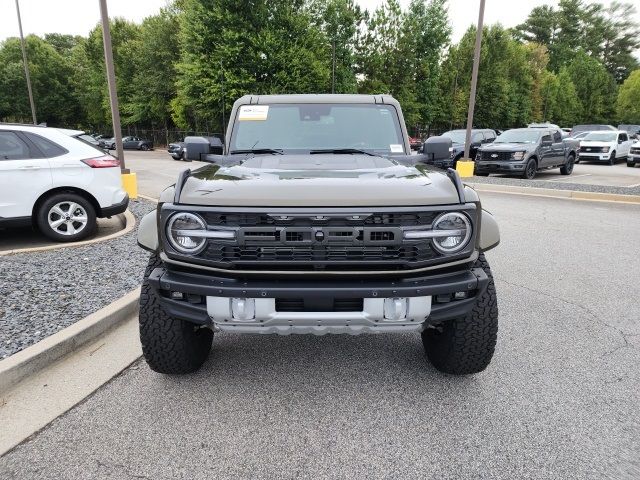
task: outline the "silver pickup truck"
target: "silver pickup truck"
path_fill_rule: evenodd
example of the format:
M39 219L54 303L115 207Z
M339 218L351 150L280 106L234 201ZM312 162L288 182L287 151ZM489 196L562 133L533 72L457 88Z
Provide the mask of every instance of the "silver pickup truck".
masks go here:
M142 219L137 243L152 253L144 277L140 302L140 334L145 359L153 370L165 373L186 373L198 369L208 357L215 332L266 334L309 334L420 333L429 359L438 370L453 374L472 374L487 368L495 349L498 325L498 308L493 277L484 253L499 244L499 231L494 217L482 208L476 191L463 185L455 170L443 171L424 164L428 160L449 158L450 139L435 137L425 142L422 155L412 155L400 105L394 98L384 95L280 95L242 97L234 103L225 140L187 136L186 145L188 159L209 162L207 166L180 174L175 185L162 192L157 209Z

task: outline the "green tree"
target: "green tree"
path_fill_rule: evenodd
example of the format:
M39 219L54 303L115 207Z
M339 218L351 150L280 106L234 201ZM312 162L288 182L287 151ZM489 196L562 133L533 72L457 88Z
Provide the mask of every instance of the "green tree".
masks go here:
M575 87L577 95L581 100L582 105L580 121L584 123L605 123L610 121L613 116L615 104L616 86L613 78L602 64L582 51L578 51L567 67L567 71Z
M634 124L640 124L640 69L632 72L619 89L616 105L618 119L623 123Z

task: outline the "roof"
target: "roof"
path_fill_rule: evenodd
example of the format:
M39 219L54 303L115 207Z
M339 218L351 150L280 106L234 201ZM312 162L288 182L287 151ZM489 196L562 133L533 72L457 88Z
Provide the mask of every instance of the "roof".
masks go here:
M383 94L379 95L345 94L287 94L283 95L246 95L238 99L234 105L261 104L321 104L325 103L366 104L390 104L395 106L399 106L399 102L390 95Z

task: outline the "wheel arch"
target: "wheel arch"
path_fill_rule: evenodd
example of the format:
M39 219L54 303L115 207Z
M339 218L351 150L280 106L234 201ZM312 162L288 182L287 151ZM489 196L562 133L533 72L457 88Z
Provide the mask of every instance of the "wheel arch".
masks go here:
M53 188L41 194L34 204L31 217L34 222L35 222L38 210L47 198L58 193L74 193L84 198L91 203L95 210L96 216L100 218L101 212L101 208L96 198L85 190L75 187L68 187L59 187Z

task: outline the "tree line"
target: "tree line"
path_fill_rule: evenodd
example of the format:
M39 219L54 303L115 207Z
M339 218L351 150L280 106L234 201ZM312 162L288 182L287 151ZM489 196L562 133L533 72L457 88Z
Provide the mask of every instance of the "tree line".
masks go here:
M123 126L147 128L220 131L234 100L247 93L390 93L400 101L410 132L463 126L466 117L476 29L471 25L459 42L451 43L451 25L446 0L412 0L404 10L397 0L387 0L373 12L363 9L353 0L177 0L138 25L117 17L111 21L114 58ZM580 0L560 0L557 7L535 7L523 24L509 30L498 24L484 27L477 95L475 121L476 127L509 128L535 121L549 121L563 125L582 123L640 123L640 69L635 53L640 46L640 26L633 21L634 6L614 1L609 7ZM92 131L109 131L111 124L103 56L102 33L99 24L85 37L59 34L29 35L26 41L38 119L51 125L81 128ZM30 111L18 38L9 38L0 44L0 119L7 121L30 121Z

